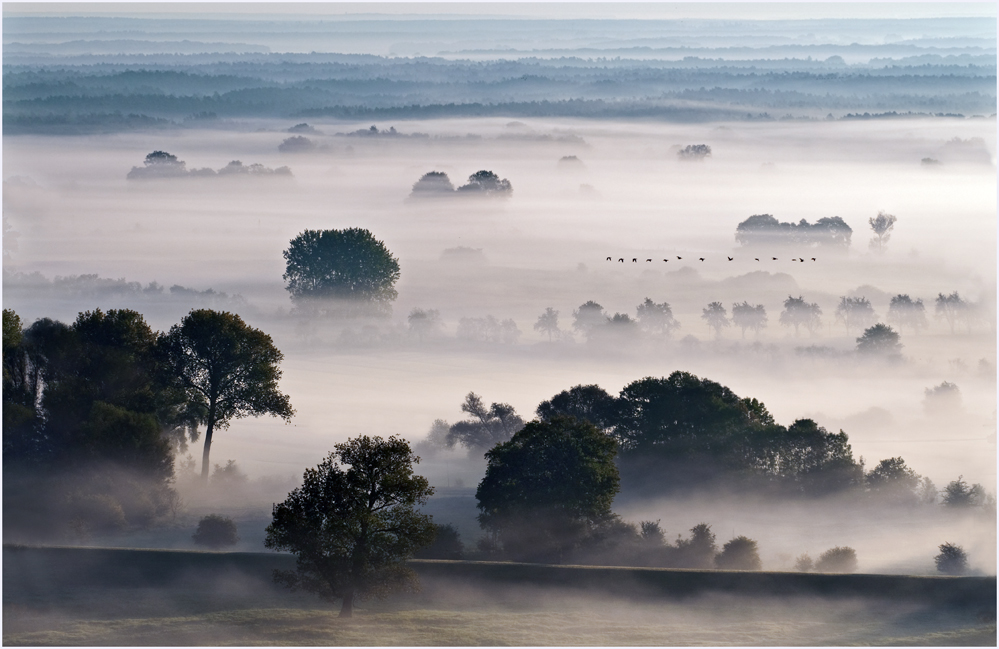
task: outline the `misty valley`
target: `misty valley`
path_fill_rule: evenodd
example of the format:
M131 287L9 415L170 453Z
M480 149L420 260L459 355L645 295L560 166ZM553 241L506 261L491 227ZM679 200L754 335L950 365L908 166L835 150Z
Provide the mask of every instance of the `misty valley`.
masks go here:
M996 499L996 171L995 16L927 19L906 4L894 18L649 19L529 17L497 4L491 16L372 6L368 14L285 11L223 15L177 7L147 15L126 4L110 12L4 10L3 147L3 504L4 644L773 645L995 645Z

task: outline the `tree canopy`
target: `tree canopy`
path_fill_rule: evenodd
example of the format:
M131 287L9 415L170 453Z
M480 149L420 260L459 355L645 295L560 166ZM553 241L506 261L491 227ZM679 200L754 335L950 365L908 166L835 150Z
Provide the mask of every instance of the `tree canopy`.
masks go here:
M283 254L287 263L284 278L293 301L299 307L317 311L336 311L329 302L333 300L340 301L344 306L343 311L350 313L358 311L384 313L398 294L394 287L400 276L398 260L391 254L382 241L376 239L369 230L358 228L349 228L341 230L306 230L291 241L289 247Z
M524 422L511 405L504 403L493 403L487 409L479 395L470 391L460 409L472 417L451 425L445 439L448 447L459 444L469 449L470 453L477 454L483 453L497 444L508 440L523 427Z
M480 525L496 537L510 556L523 560L559 562L593 530L612 516L610 506L619 488L618 470L614 462L616 443L589 422L573 418L558 416L550 420L529 422L508 441L496 446L486 453L487 470L476 491Z
M404 439L362 436L340 444L316 468L306 469L301 486L293 490L285 501L274 506L272 521L266 531L265 546L273 550L293 552L297 557L296 571L276 571L275 579L292 589L302 589L328 601L342 600L340 617L351 617L355 598L382 597L396 590L413 590L417 584L416 574L404 564L417 550L432 543L436 531L431 517L416 511L434 493L425 477L414 475L412 466L419 462Z
M282 373L278 366L284 356L274 345L270 336L247 325L237 314L201 309L191 311L182 321L161 337L160 343L165 359L184 394L190 409L206 427L202 465L202 478L207 481L210 467L209 458L213 434L216 429L228 429L231 420L250 416L273 415L289 421L294 413L289 397L279 391L277 383Z
M838 216L824 217L811 224L803 218L799 223L781 222L769 214L757 214L749 217L737 225L735 239L740 245L748 247L820 247L827 250L846 250L851 244L852 229Z

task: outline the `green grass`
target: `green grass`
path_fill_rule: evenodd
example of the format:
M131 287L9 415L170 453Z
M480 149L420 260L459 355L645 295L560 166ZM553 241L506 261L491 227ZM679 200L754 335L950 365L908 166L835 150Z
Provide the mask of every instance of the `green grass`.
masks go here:
M748 597L745 588L782 582L780 573L759 573L769 578L755 583L748 574L479 564L419 563L423 592L361 603L352 620L340 620L334 608L307 594L287 592L270 582L270 570L292 564L292 557L268 554L62 549L4 551L3 638L4 645L304 645L435 646L570 645L585 646L702 645L733 646L872 645L996 645L996 625L977 621L995 613L995 600L936 602L923 596L859 598L840 591L834 598L799 592L791 597L760 592ZM686 595L668 594L670 584L679 584ZM900 594L926 593L902 587ZM691 584L711 587L689 592ZM936 580L936 584L963 583L955 580ZM886 589L889 582L873 581Z

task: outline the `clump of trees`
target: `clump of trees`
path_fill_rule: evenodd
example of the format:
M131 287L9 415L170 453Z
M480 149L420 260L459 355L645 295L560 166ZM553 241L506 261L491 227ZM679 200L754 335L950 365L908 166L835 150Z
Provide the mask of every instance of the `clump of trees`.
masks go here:
M283 254L286 261L286 271L283 276L296 309L312 314L355 316L360 315L386 315L398 294L394 287L400 276L399 262L383 243L368 230L360 228L348 228L341 230L306 230L292 240Z
M801 296L797 297L790 296L783 303L784 309L779 318L779 323L783 326L794 328L795 336L799 335L800 328L804 328L811 334L821 327L821 309L817 303L807 303Z
M510 404L494 402L487 408L479 395L469 392L461 406L461 411L471 416L466 419L449 425L445 419L436 419L429 434L424 442L429 449L449 449L459 446L468 449L470 456L480 456L495 445L507 441L524 426L524 421Z
M769 214L759 214L751 216L737 225L735 239L741 246L755 248L817 247L827 250L845 250L851 245L852 229L838 216L820 218L813 225L803 218L799 223L781 222Z
M155 333L139 313L127 309L82 312L70 326L44 317L26 328L15 311L3 311L3 448L5 521L8 533L49 538L70 535L104 534L147 525L172 514L178 503L173 487L175 452L199 438L198 425L207 425L210 430L225 427L232 418L273 413L288 419L293 412L286 396L275 390L281 356L264 333L248 327L234 315L196 309L168 333ZM206 477L211 434L206 434L203 473Z
M689 161L701 161L713 154L710 146L705 144L697 144L695 145L688 145L677 151L677 155L680 160Z
M869 356L877 356L898 359L902 348L899 334L886 324L880 323L864 330L863 335L856 339L858 353Z
M445 172L432 171L425 174L413 185L409 198L438 198L460 196L481 196L499 198L509 198L513 192L512 184L506 179L502 179L492 171L486 170L480 170L469 176L467 183L456 188Z
M955 545L947 542L939 546L940 553L934 557L936 567L939 572L949 575L960 575L966 573L968 569L968 556L961 546Z
M270 176L282 176L287 177L293 175L289 167L285 166L273 169L258 163L247 165L238 160L231 161L224 167L216 171L210 168L201 168L188 170L184 161L180 160L174 155L164 151L157 150L152 152L145 157L142 167L132 167L126 177L130 180L138 180L192 177L209 177L233 175Z
M235 545L239 540L236 523L231 518L216 514L211 514L202 518L199 522L196 530L192 537L194 543L214 549Z
M857 567L857 559L856 552L853 548L846 546L841 547L837 546L826 551L821 554L816 562L814 567L817 572L844 573L851 573L856 571Z
M434 492L425 477L414 475L413 467L419 460L404 439L361 436L340 444L315 468L306 470L302 485L291 492L285 501L274 506L272 522L267 526L265 546L274 550L291 552L298 557L294 571L275 571L275 580L293 590L301 589L316 594L325 601L341 601L340 617L351 617L355 600L385 596L394 591L414 590L418 585L416 574L404 564L421 548L431 544L437 532L430 516L417 511Z
M924 305L922 299L912 300L908 294L899 294L891 298L887 318L889 323L895 325L901 333L907 328L916 331L926 328L927 324Z

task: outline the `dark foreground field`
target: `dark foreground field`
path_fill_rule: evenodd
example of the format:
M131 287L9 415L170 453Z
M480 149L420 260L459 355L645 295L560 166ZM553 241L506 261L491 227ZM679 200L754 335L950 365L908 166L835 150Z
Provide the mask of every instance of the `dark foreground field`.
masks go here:
M273 569L294 565L288 555L104 549L4 547L3 555L3 644L8 645L612 645L996 645L996 578L953 578L596 568L465 562L413 562L423 584L422 592L363 604L352 620L340 621L330 607L309 595L284 591L270 581Z

